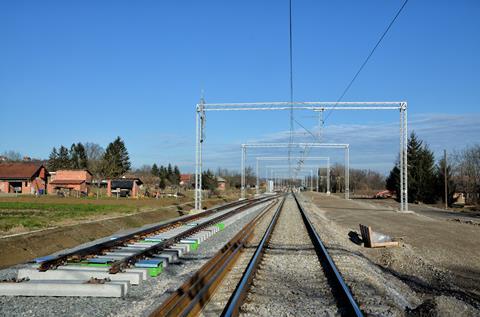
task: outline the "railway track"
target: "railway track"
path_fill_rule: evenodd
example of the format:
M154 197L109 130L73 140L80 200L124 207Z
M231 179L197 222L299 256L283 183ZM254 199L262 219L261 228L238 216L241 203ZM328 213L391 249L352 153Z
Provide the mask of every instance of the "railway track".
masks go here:
M248 224L210 261L203 266L197 273L151 314L151 316L194 316L200 313L205 316L216 315L228 316L249 315L308 315L312 316L326 315L362 316L362 313L311 223L297 196L293 194L287 194L274 208L266 209ZM248 261L240 260L240 266L235 262L247 248ZM229 273L243 271L239 278L229 278ZM248 252L251 241L256 245L254 251ZM262 227L266 227L260 234L255 232L257 227ZM225 293L230 293L228 303L225 299ZM223 298L215 293L219 288ZM232 279L236 289L231 290ZM264 225L269 219L268 226Z
M199 244L223 228L226 222L236 217L240 217L242 212L268 204L274 197L261 197L253 199L234 202L193 215L185 216L162 224L140 229L128 234L114 237L109 240L86 247L53 256L38 258L31 267L20 269L15 280L0 282L0 295L49 296L83 296L106 297L124 297L132 285L139 285L148 278L156 276L162 272L164 268L187 252L196 249Z

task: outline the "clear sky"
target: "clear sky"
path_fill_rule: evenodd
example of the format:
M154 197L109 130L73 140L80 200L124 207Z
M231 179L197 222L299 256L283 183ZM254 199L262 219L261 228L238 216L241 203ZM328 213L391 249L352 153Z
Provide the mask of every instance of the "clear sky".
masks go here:
M288 1L1 1L0 7L0 151L15 150L32 157L47 158L52 147L75 142L95 142L105 146L118 135L125 139L134 165L174 162L185 170L192 170L194 159L194 106L204 89L207 102L287 101L289 97L288 32ZM444 148L450 151L478 142L480 134L480 114L478 108L480 97L480 1L411 0L346 96L345 101L408 100L410 124L437 154ZM293 24L295 101L336 100L403 2L395 0L341 1L293 0ZM370 168L384 172L390 168L398 153L398 113L360 113L334 112L325 125L325 142L352 143L352 166ZM238 168L241 142L278 140L289 127L288 113L284 112L210 113L207 121L206 166ZM295 117L310 129L316 129L316 120L310 112L296 112ZM303 133L297 125L299 141Z

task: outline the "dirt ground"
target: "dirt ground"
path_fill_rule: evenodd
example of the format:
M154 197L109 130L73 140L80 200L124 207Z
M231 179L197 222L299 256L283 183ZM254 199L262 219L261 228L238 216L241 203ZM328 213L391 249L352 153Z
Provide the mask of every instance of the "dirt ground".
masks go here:
M13 265L26 262L38 257L48 255L61 250L74 247L80 244L101 238L129 228L134 228L172 218L177 217L183 214L183 213L176 204L169 207L157 208L157 210L149 211L123 216L68 225L11 236L0 237L0 269ZM211 199L204 201L204 207L208 208L225 202L223 199ZM184 210L189 210L194 207L190 203L181 207Z
M380 274L384 282L379 284L389 284L388 289L383 285L377 285L385 294L394 292L390 309L380 312L374 309L368 312L373 315L460 316L480 316L480 226L466 222L451 221L455 215L443 214L425 206L411 206L417 212L409 214L401 214L394 211L396 205L389 201L363 200L345 200L337 197L314 193L306 193L303 195L315 205L319 218L325 219L324 225L329 226L325 232L327 246L345 258L350 258L348 265L352 266L352 258L361 259ZM349 234L359 233L359 223L371 226L373 230L392 236L401 242L399 247L392 248L368 249L349 240ZM357 293L368 293L360 283L375 285L379 281L371 282L368 277L355 280ZM376 305L374 300L365 299L366 307ZM386 296L378 301L388 301ZM465 217L477 217L474 213Z

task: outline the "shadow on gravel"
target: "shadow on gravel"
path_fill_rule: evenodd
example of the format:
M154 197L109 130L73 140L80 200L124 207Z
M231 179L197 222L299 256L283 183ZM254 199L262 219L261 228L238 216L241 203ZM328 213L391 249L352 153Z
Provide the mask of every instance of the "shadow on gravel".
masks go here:
M349 239L350 241L358 245L362 245L363 241L363 240L360 235L356 232L355 231L351 231L348 233Z
M373 266L379 269L384 273L392 275L407 284L412 290L425 294L439 296L439 295L452 296L459 300L467 303L480 310L480 295L469 291L456 289L441 285L431 285L416 276L400 273L390 268L384 267L372 261L359 252L354 252L338 247L332 247L328 249L329 253L334 253L357 256L363 259ZM474 276L480 276L480 272L469 272Z

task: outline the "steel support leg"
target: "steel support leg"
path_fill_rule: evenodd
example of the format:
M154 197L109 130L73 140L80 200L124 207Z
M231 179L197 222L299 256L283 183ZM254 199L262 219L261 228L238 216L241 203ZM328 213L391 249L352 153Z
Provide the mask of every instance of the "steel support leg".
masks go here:
M195 210L200 210L201 202L200 192L199 188L200 184L200 162L199 164L200 159L199 155L200 149L200 136L199 132L200 120L200 116L197 108L196 115L196 132L195 153L195 186Z
M327 171L326 175L327 179L326 183L327 191L327 195L330 195L331 191L330 190L330 161L328 158L327 163Z
M245 189L246 184L245 171L246 150L246 147L244 146L242 146L241 161L241 197L242 199L246 198Z
M259 191L259 161L257 158L256 165L256 193L258 196L260 192Z
M404 162L403 160L404 166L404 211L407 212L408 210L408 137L407 116L407 104L405 103L404 107L405 107L403 112L404 116L403 123L404 121L404 126L403 130L404 136Z
M399 165L400 181L400 212L405 212L404 199L405 194L404 189L404 124L403 109L400 109L400 146L399 157L400 163L399 161L400 167Z
M345 199L349 200L349 147L347 146L345 150Z

